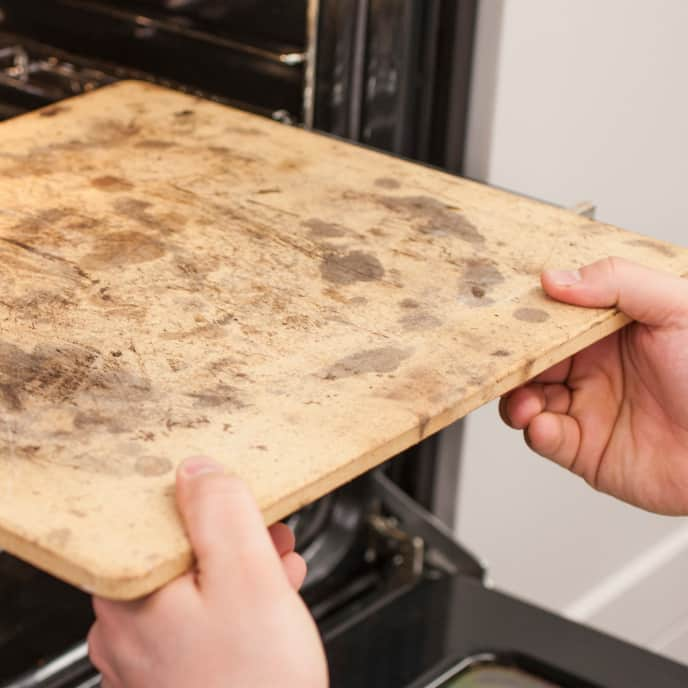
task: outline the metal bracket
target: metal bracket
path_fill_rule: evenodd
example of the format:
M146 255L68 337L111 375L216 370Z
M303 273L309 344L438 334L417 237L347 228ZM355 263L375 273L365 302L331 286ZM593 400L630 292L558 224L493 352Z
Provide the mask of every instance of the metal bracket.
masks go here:
M375 492L383 504L396 517L397 521L382 528L382 532L390 532L391 527L403 532L403 539L416 538L422 541L425 561L432 558L434 562L439 563L451 573L461 573L482 581L485 577L485 567L476 557L455 541L453 532L438 518L424 509L405 493L380 470L376 470L372 475ZM405 564L412 571L412 564Z
M393 586L412 583L419 579L423 572L424 565L425 543L419 536L410 534L400 528L398 520L394 517L387 517L377 514L371 514L368 519L371 530L372 540L369 552L376 557L381 553L390 554L393 568L390 581Z

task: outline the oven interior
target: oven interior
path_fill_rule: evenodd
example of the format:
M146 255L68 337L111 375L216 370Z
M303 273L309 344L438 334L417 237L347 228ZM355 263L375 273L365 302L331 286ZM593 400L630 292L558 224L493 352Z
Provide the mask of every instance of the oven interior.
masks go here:
M461 172L476 0L70 0L0 0L0 121L122 79L144 79L246 109L290 125L309 127L457 172ZM482 564L453 541L451 530L433 514L438 482L456 484L455 478L441 480L441 438L433 437L288 518L297 538L297 547L310 566L302 594L321 628L333 671L331 684L337 688L370 685L370 659L365 681L350 662L359 652L361 622L371 631L363 641L378 654L389 649L398 660L387 677L377 676L374 686L407 686L430 665L442 665L451 649L437 622L450 608L430 600L451 598L453 588L474 584L462 606L469 606L484 593ZM101 684L88 659L85 638L93 619L89 596L4 553L0 554L0 688L90 688ZM437 675L420 679L412 687L459 688L478 686L545 688L588 685L521 657L463 652ZM397 631L400 624L409 629L408 648Z

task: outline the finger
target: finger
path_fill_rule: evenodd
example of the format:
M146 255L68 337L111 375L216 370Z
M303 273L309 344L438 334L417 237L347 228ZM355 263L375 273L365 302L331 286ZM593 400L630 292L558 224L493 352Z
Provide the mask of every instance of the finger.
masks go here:
M569 388L560 384L552 384L544 385L534 383L513 391L500 405L500 414L505 423L515 429L525 429L536 416L546 411L559 414L564 414L568 412L571 401L571 392Z
M245 582L268 584L278 582L285 583L280 561L255 501L247 486L237 478L223 474L221 466L209 459L196 458L187 461L180 467L177 477L177 500L197 561L199 587L202 591L223 593L228 589L233 589Z
M95 623L90 630L87 639L88 649L90 661L102 676L101 686L115 686L116 675L114 670L110 665L107 658L108 654L102 636L100 623Z
M589 307L617 307L632 319L654 326L684 325L688 320L688 280L647 268L620 258L608 258L574 271L545 271L541 277L543 288L551 297L567 303Z
M279 556L282 557L295 550L295 536L289 527L285 524L281 523L276 523L268 529L275 548Z
M294 590L298 592L302 586L306 577L307 571L307 566L303 558L298 554L294 552L290 552L282 558L282 564L289 583Z
M542 383L563 383L567 380L571 370L573 360L571 357L553 366L537 376L533 380L533 382Z
M544 412L533 418L526 431L526 441L533 451L551 460L565 468L576 472L576 463L581 441L580 427L575 419L567 415L548 412Z

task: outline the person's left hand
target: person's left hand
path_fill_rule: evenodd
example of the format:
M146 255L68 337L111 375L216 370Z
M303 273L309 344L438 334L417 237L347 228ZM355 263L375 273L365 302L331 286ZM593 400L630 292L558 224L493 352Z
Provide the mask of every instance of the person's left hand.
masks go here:
M287 688L326 688L328 681L325 656L315 623L297 592L306 575L305 563L294 550L294 536L282 523L267 530L248 488L240 480L224 475L220 466L205 458L187 461L178 472L177 499L197 560L196 569L143 600L124 603L93 599L97 619L89 635L89 653L94 664L103 676L103 688L199 688L272 688L278 685Z

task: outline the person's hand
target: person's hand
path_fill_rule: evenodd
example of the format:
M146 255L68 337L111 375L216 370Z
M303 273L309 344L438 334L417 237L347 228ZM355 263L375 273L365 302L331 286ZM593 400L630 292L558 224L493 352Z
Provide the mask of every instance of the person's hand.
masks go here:
M197 560L196 569L143 600L125 603L93 599L97 619L89 635L89 652L94 665L102 674L105 688L199 688L275 688L325 688L328 684L326 660L316 626L297 591L305 577L305 563L294 551L294 537L285 525L273 526L269 532L247 487L237 479L222 474L220 466L206 459L190 459L178 470L177 499Z
M556 300L587 307L617 307L635 322L536 377L533 381L503 397L500 404L501 417L513 428L525 430L526 441L533 450L581 476L595 488L650 511L675 515L688 515L688 281L636 265L621 259L609 258L572 272L543 272L542 283L546 292Z

